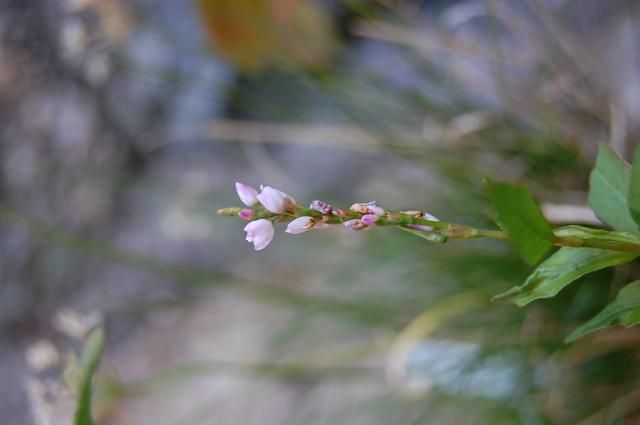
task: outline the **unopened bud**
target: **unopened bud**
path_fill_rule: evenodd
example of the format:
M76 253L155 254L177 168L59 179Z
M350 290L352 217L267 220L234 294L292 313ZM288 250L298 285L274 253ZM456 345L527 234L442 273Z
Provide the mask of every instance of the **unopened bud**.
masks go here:
M362 223L366 225L366 226L370 226L374 224L380 217L380 215L372 214L365 214L361 219Z
M244 209L239 212L238 213L238 217L239 217L245 220L252 220L254 215L254 211L250 209Z
M315 200L313 201L312 201L309 208L316 211L320 212L325 215L330 214L332 213L332 209L331 205L319 200Z
M352 219L354 220L350 220L343 223L345 227L355 231L360 230L366 229L367 227L368 226L359 219Z
M257 197L258 193L256 189L251 186L241 182L236 182L235 186L238 196L243 203L248 206L252 206L258 203L258 199Z
M367 206L364 204L358 203L354 203L350 208L351 211L356 212L362 214L367 214L368 210Z
M408 211L403 211L402 213L413 217L420 218L424 216L424 212L415 210L412 210Z

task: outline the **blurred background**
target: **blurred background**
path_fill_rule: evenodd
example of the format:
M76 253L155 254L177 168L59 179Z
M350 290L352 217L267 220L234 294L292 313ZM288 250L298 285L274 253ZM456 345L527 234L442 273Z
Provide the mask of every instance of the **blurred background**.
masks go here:
M613 328L567 346L561 341L573 328L598 312L638 270L633 265L591 274L550 300L538 301L524 308L489 303L490 296L521 283L531 270L505 242L482 240L437 245L391 228L355 233L340 229L294 236L277 227L275 241L260 253L244 240L244 221L215 216L215 209L239 204L233 182L276 186L304 204L318 198L337 206L375 200L384 208L425 210L446 221L493 227L483 193L483 177L517 182L534 191L554 225L569 222L597 223L584 211L589 174L598 142L605 141L628 159L638 135L640 112L640 3L630 0L325 0L5 0L0 3L0 407L3 425L68 425L75 398L68 389L69 353L78 350L87 327L102 321L109 333L95 400L99 424L264 424L640 424L640 331Z

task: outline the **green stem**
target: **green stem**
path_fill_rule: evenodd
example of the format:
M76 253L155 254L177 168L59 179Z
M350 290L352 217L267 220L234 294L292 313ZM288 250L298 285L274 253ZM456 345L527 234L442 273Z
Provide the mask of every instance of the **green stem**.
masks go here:
M615 251L640 254L640 244L603 240L584 239L573 237L556 237L554 242L556 246L575 247L583 247L596 248Z
M465 239L486 238L508 240L508 235L502 231L498 230L479 229L469 226L439 221L433 221L400 212L388 211L386 216L379 218L376 222L376 226L397 226L409 228L413 225L429 226L433 228L433 234L437 234L449 239ZM603 249L622 252L636 253L640 254L640 243L627 242L618 240L575 236L565 236L560 229L555 229L559 234L555 234L554 245L562 247L586 247ZM311 216L317 219L321 219L330 224L340 224L349 220L362 218L362 214L351 210L336 210L337 214L324 218L321 212L299 207L290 213L276 214L265 211L254 211L254 219L263 218L275 218L281 221L287 221L302 216ZM226 208L217 211L219 215L233 216L237 215L241 208Z
M506 240L509 239L508 237L503 231L495 230L476 229L477 231L477 237L484 237L489 238Z

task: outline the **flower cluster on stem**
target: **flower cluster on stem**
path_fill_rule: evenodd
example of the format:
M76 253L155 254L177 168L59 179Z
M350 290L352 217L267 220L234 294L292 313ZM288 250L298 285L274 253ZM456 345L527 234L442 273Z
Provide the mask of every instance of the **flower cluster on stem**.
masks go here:
M452 229L450 224L440 222L435 216L419 211L396 212L383 209L374 202L362 203L355 203L347 209L335 209L327 203L319 200L312 201L308 208L302 207L289 194L270 186L261 186L259 191L247 184L237 181L235 186L238 196L246 208L231 207L218 210L218 215L235 216L251 222L245 226L246 240L253 244L255 250L261 250L267 247L273 239L275 233L274 222L288 222L285 233L296 235L312 230L324 229L340 225L355 231L368 229L377 226L400 226L428 232L438 231L445 234Z
M274 222L287 222L286 233L296 235L312 230L341 226L356 231L385 226L399 227L433 242L441 243L451 239L468 239L479 238L508 239L508 234L500 230L480 229L465 225L444 222L426 212L417 210L405 211L388 210L378 206L376 202L356 203L347 208L334 208L326 202L315 200L306 208L300 205L288 194L278 189L268 186L260 186L260 191L245 183L237 182L235 185L237 194L245 207L233 207L218 209L217 214L224 216L236 216L250 222L245 226L246 240L252 244L256 250L262 250L270 244L275 235ZM634 253L640 253L640 244L621 241L619 237L605 238L592 238L589 232L576 231L576 226L565 226L554 230L554 245L568 247L587 247Z

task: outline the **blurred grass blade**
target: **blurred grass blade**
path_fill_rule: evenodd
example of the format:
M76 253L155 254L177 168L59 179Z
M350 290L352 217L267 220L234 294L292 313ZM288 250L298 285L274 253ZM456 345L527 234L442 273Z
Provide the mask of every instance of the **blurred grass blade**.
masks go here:
M537 299L553 297L561 290L572 282L586 274L605 268L629 262L636 258L638 254L627 253L591 248L577 248L563 247L552 256L542 263L527 279L523 285L514 287L508 291L493 297L491 301L512 302L521 307Z
M621 289L615 300L606 306L603 310L590 320L572 332L565 340L565 342L571 342L594 331L618 324L627 327L634 326L640 324L640 281L635 281Z
M97 327L88 336L82 351L80 368L80 377L77 390L77 405L74 418L74 425L94 425L91 409L92 397L92 383L93 377L99 363L105 344L105 332L103 327Z
M398 227L401 229L416 236L420 237L434 243L444 243L447 241L447 237L438 233L423 231L406 227Z
M551 226L546 220L532 195L524 188L504 182L495 182L488 180L487 187L489 198L498 224L509 237L518 253L530 264L535 264L553 247L554 237Z
M598 217L600 219L617 230L631 233L638 234L638 227L632 218L627 200L627 195L629 191L631 172L629 165L616 154L608 145L600 144L595 166L590 177L590 189L588 203Z
M640 253L640 237L634 235L629 233L612 231L575 225L570 225L554 229L554 235L559 238L569 241L573 240L578 244L582 244L587 248L590 242L597 243L599 248L609 248L614 249L623 247L631 249L637 249Z
M448 297L440 301L435 305L428 308L412 320L397 336L391 345L387 360L387 377L396 385L403 385L407 378L407 367L410 355L417 345L426 340L436 329L445 324L448 320L475 310L481 309L487 305L487 296L483 291L473 290Z
M110 261L146 271L155 275L187 284L199 285L204 284L230 288L274 304L294 305L307 308L306 311L321 314L337 314L352 318L357 322L369 326L376 324L387 326L396 323L396 316L389 311L382 309L380 305L373 306L369 302L351 301L327 296L311 295L272 284L266 285L264 281L257 282L243 281L215 270L204 269L189 265L171 262L167 260L140 254L134 251L123 250L101 242L58 229L40 220L20 212L0 203L0 221L5 221L10 224L22 226L27 231L48 241L76 251L84 255L92 255Z
M635 151L629 186L628 199L627 199L631 216L637 225L640 225L640 145Z

